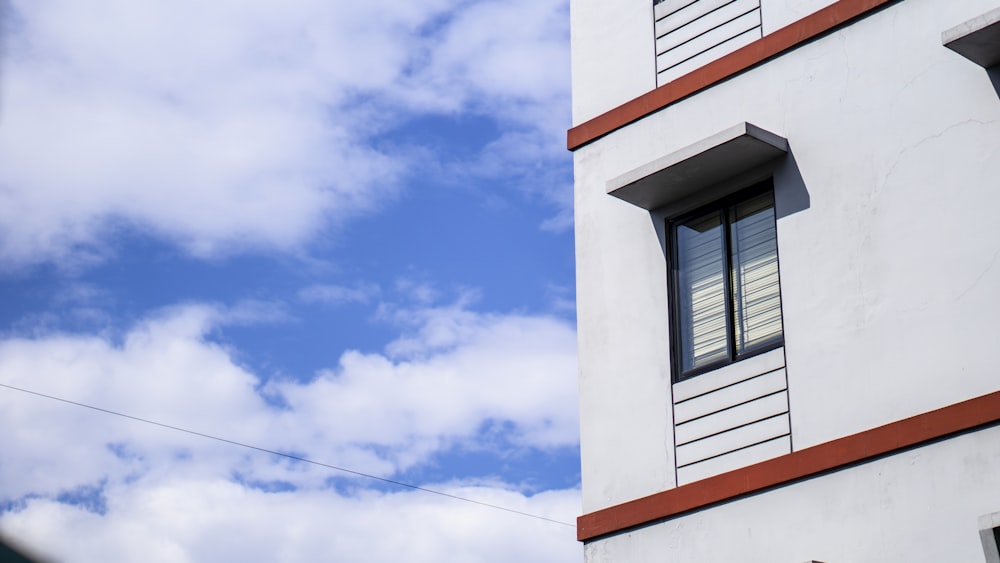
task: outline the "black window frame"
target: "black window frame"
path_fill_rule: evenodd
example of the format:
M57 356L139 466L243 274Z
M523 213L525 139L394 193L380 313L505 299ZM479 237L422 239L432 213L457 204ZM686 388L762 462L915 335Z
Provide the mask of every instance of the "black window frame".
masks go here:
M734 318L735 306L731 279L733 270L730 209L740 203L769 192L772 196L772 205L775 205L773 179L769 178L732 194L675 217L666 219L666 245L668 280L668 297L671 367L673 383L687 380L697 376L774 350L784 346L784 325L783 304L781 309L782 329L780 336L744 353L738 353L735 341ZM723 228L725 270L724 281L726 316L726 329L729 353L726 358L684 371L682 363L681 325L679 299L679 273L676 236L676 226L713 211L721 212ZM778 286L779 300L781 295L780 268L780 256L777 256L778 266Z

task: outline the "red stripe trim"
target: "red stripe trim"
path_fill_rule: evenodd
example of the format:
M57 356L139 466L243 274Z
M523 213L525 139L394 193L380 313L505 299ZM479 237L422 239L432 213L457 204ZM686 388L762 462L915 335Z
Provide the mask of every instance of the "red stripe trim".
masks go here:
M993 393L815 446L753 465L580 516L577 521L577 537L580 542L677 515L745 495L851 465L979 427L1000 422L1000 390Z
M863 15L899 0L838 0L837 2L672 81L588 121L569 129L567 136L567 148L572 151L580 147L708 87L720 82Z

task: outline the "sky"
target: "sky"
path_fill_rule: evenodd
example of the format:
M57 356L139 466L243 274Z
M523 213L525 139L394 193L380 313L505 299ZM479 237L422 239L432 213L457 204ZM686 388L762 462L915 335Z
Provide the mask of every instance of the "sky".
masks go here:
M0 486L0 536L54 561L243 561L572 562L582 557L572 524L580 512L571 161L563 140L570 121L567 0L415 0L403 2L332 0L6 0L0 3Z

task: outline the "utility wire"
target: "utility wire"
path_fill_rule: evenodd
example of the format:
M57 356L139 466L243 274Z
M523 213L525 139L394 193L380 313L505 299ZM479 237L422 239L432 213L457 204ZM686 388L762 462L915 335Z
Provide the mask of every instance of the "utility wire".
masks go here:
M519 515L575 528L573 524L501 506L415 485L313 460L241 442L151 420L35 391L6 384L0 383L1 387L96 411L209 439L281 457L387 483L402 487L433 494Z

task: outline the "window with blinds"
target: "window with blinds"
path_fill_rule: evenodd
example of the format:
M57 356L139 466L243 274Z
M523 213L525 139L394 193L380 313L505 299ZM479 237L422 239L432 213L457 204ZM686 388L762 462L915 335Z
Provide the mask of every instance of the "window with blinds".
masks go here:
M726 202L671 222L669 231L672 239L672 309L674 313L674 352L677 381L780 346L783 338L773 192L769 181L750 190L751 195Z

